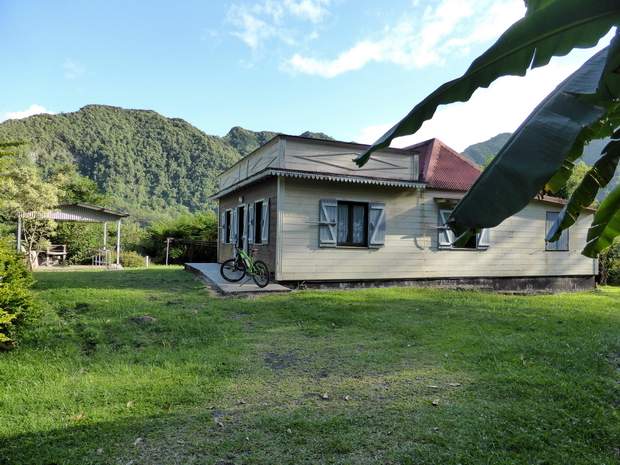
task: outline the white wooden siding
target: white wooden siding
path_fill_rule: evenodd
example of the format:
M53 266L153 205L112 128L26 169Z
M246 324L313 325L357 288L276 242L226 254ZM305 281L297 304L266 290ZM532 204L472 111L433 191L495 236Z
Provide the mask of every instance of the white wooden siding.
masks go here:
M289 170L325 173L333 175L368 176L375 178L406 181L417 181L419 172L418 161L418 155L412 152L390 149L375 152L363 168L358 168L353 159L363 151L365 147L354 144L342 144L325 145L325 141L281 136L258 149L220 175L220 191L230 187L268 168L277 168Z
M278 274L280 280L355 280L425 278L590 275L594 273L596 261L582 256L580 252L585 244L586 232L593 215L586 211L570 231L570 251L545 251L546 211L559 211L561 206L538 201L534 201L523 211L491 230L491 244L488 250L438 250L438 232L436 228L439 208L447 208L434 202L433 197L454 196L455 192L428 191L424 193L419 190L287 179L286 191L281 208L280 223L281 253ZM323 198L387 203L385 247L378 249L356 248L319 248L319 201Z
M288 170L296 170L314 172L324 172L337 175L370 176L376 178L415 181L418 177L418 154L403 152L395 153L390 150L375 152L363 168L359 168L353 161L363 150L354 145L332 146L327 147L322 144L318 145L311 140L286 140L286 156L284 168Z
M280 162L280 149L278 140L274 140L254 152L220 175L220 191L248 178L255 174L260 172L268 168L274 168L279 166Z

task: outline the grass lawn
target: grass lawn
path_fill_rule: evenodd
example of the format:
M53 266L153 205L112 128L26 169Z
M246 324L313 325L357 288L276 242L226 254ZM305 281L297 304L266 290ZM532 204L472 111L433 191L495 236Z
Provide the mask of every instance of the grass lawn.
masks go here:
M24 332L18 350L0 354L0 464L301 464L618 464L620 451L620 373L620 289L606 288L601 292L529 297L501 296L465 291L439 291L408 288L346 291L306 291L285 295L222 298L211 296L203 284L178 267L154 267L139 270L36 273L39 300L46 310L41 324Z

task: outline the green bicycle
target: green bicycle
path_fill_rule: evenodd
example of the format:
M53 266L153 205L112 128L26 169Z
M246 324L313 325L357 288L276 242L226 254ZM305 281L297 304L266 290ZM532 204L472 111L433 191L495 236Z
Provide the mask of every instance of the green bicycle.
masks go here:
M250 256L235 244L235 257L222 263L220 270L222 277L229 282L238 282L248 273L257 285L262 288L266 287L269 282L269 272L265 263L259 260L255 261L253 255L256 255L258 251L254 249L251 250L252 256Z

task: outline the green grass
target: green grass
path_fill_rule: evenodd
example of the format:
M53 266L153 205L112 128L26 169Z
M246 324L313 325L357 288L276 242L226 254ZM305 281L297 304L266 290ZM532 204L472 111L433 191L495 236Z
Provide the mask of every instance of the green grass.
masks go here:
M601 292L530 297L498 296L472 292L411 289L387 289L348 291L305 291L287 295L222 298L211 296L203 284L177 267L156 267L130 271L36 273L38 298L46 309L42 323L24 333L18 350L0 355L0 463L7 464L406 464L617 464L620 445L620 384L620 289L606 288Z

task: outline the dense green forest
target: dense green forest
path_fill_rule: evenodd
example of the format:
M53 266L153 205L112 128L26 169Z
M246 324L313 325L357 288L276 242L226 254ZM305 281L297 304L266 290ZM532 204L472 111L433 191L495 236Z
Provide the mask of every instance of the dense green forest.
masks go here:
M224 137L207 135L182 119L166 118L153 111L145 110L132 110L100 105L88 105L76 112L53 115L41 114L18 120L8 120L0 125L0 139L12 141L27 141L27 145L19 148L18 163L38 166L44 178L48 178L61 167L68 164L76 166L79 173L95 182L109 199L109 207L130 213L144 224L184 213L208 210L212 208L207 198L216 191L218 174L275 136L275 132L255 132L235 127ZM332 139L323 134L305 133L302 136Z

